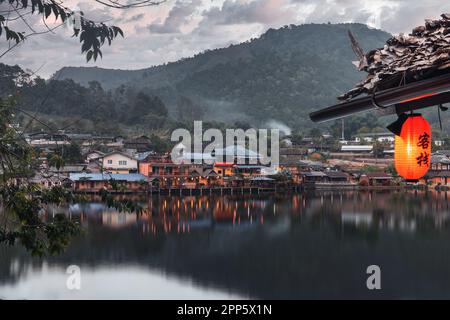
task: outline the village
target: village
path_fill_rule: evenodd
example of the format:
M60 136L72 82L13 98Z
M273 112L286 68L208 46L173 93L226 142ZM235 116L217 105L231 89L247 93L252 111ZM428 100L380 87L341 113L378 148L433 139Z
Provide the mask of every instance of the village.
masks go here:
M275 167L261 165L260 160L261 154L240 146L230 146L215 150L211 154L186 152L184 144L178 143L174 148L181 157L181 162L173 163L169 152L154 152L150 137L138 136L132 138L65 133L51 134L40 132L27 135L26 141L38 154L39 170L30 181L44 188L62 186L78 193L97 193L102 190L107 190L113 193L155 193L164 194L253 193L308 189L334 189L395 188L410 187L425 188L429 187L447 191L447 184L450 177L450 150L445 150L445 140L433 140L435 150L430 159L430 171L421 179L413 184L396 175L393 158L394 135L390 132L382 133L360 134L349 140L337 140L328 134L323 134L319 137L305 137L295 143L288 137L282 138L280 150L280 163ZM78 162L71 159L56 163L52 158L56 153L73 148L74 144L79 153ZM231 157L234 162L223 162Z

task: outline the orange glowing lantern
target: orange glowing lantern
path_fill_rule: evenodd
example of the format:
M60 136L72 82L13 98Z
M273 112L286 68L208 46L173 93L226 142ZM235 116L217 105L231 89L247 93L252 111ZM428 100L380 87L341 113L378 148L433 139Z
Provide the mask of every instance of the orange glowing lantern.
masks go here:
M416 180L424 176L427 172L430 166L431 148L431 132L429 123L419 114L410 114L406 119L401 128L400 136L395 135L395 167L399 175L408 180Z

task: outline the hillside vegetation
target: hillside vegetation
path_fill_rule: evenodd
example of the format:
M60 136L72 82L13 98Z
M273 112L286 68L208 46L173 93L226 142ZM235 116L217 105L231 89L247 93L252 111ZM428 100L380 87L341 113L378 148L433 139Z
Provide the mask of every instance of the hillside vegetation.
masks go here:
M172 119L181 120L183 115L179 106L180 99L188 98L199 111L198 118L223 122L245 121L257 126L265 123L270 120L278 120L294 128L302 128L314 126L306 115L313 110L336 103L336 97L350 88L363 77L351 63L355 58L350 45L347 33L350 29L358 39L365 50L382 46L390 35L383 31L372 29L362 24L309 24L297 26L287 26L277 30L271 29L258 38L247 42L225 48L208 51L176 62L141 70L130 71L80 67L66 67L56 73L52 79L70 79L86 87L93 81L98 81L105 90L125 90L130 87L135 91L141 91L150 96L157 96L164 102Z

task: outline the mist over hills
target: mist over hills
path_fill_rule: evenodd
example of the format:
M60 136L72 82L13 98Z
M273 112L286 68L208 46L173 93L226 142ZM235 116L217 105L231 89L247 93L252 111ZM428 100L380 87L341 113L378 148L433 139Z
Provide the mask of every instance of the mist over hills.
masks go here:
M89 82L97 80L105 90L117 91L129 87L152 96L158 96L167 106L170 116L177 120L184 116L177 106L181 98L186 97L196 105L199 111L196 119L211 120L224 122L245 121L257 126L271 120L281 121L294 128L312 127L307 114L315 109L336 103L336 97L350 88L365 76L352 65L352 61L356 59L350 45L347 33L350 29L365 50L381 47L391 35L383 31L372 29L364 24L309 24L297 26L292 25L277 29L270 29L258 38L236 45L204 52L175 62L140 70L117 70L92 67L65 67L54 74L53 79L70 79L84 86L89 86Z

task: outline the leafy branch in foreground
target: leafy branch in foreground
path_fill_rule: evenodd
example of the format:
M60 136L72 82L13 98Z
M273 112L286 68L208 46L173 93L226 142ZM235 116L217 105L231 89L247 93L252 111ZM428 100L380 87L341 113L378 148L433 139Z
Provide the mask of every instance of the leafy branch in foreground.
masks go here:
M79 232L78 224L69 220L63 215L57 215L45 221L43 214L48 205L59 205L73 201L73 195L59 186L45 191L36 185L28 183L28 178L34 174L34 156L33 151L17 133L12 124L14 119L14 100L5 101L0 99L0 243L13 245L18 241L35 255L52 254L60 252L67 246L71 237Z
M59 253L64 250L69 243L72 237L80 233L80 228L77 222L70 221L64 214L57 214L52 218L44 221L42 212L45 212L45 206L52 204L62 204L71 201L68 193L60 187L54 187L48 190L42 190L32 185L23 186L8 185L0 187L0 198L3 204L3 216L2 227L0 227L0 243L4 242L9 245L13 245L19 240L22 245L34 255L54 254Z
M118 26L109 26L101 22L95 22L85 17L83 12L75 12L64 6L63 1L47 0L0 0L0 8L6 8L6 10L0 10L0 39L3 35L7 41L15 43L6 50L0 57L5 54L32 35L41 34L51 32L58 27L62 25L70 26L73 30L73 37L79 37L82 47L82 53L86 55L87 61L96 60L98 56L102 57L101 47L106 43L110 44L119 35L124 36L123 32ZM42 32L35 31L28 21L26 15L40 15L47 29ZM22 20L31 32L20 31L12 30L8 23L16 20ZM62 22L56 27L51 29L44 22L52 18L56 22Z
M12 124L14 120L14 101L10 100L6 101L0 99L0 244L14 245L18 242L34 255L57 254L64 250L68 245L73 237L81 233L81 227L77 221L73 221L63 214L57 214L51 217L47 216L49 206L59 207L76 202L83 202L87 200L82 196L76 196L71 191L59 186L45 189L38 185L29 182L29 178L33 176L38 167L33 151L15 130ZM108 206L116 208L120 211L132 211L140 209L130 201L117 201L105 190L101 194L103 200Z

